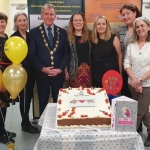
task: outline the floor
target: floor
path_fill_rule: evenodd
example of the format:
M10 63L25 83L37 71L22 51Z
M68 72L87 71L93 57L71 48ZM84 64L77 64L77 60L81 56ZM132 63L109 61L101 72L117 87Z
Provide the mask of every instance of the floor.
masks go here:
M33 150L33 148L37 140L40 135L41 134L32 134L25 132L21 130L21 119L19 107L19 103L18 102L14 105L10 105L12 106L7 109L7 113L5 125L7 130L10 131L15 132L17 135L15 139L14 137L15 141L15 150ZM8 150L7 146L3 144L0 144L0 150ZM30 110L30 116L32 119L32 110Z
M6 120L5 125L6 125L6 129L10 131L14 132L18 135L16 136L18 137L14 138L16 142L15 143L15 150L33 150L33 148L39 136L39 134L32 134L24 132L21 129L21 124L20 126L21 120L19 108L19 103L14 104L16 105L10 105L12 106L8 108ZM146 129L144 126L144 129L142 133L139 134L142 136L142 138L144 142L147 137L146 133ZM0 144L0 150L8 150L7 146L3 144ZM150 150L150 147L145 147L145 150ZM32 109L30 112L30 116L32 119Z

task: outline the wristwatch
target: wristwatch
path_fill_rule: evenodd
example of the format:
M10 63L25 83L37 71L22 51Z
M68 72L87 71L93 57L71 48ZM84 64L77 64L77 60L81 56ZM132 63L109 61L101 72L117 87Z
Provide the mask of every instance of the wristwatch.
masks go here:
M139 79L142 84L143 81L140 77Z

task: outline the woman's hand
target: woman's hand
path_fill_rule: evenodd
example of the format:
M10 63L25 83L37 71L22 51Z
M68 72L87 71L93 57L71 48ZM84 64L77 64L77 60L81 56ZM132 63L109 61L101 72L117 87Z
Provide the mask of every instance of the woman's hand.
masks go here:
M67 70L65 70L65 80L68 81L69 79L69 75Z
M5 103L0 103L0 108L6 108L7 106L7 104Z
M142 93L143 88L141 87L143 86L138 86L140 87L135 88L136 92Z
M0 89L0 92L6 92L6 89L4 85L3 86L3 82L2 85Z
M136 80L132 80L130 83L130 85L134 88L136 88L142 85L139 79L134 79Z

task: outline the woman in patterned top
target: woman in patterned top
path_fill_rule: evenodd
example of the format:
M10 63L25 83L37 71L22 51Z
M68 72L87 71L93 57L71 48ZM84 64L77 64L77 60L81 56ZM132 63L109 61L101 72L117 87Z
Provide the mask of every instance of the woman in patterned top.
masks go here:
M10 97L9 93L7 92L4 86L3 84L2 87L0 89L0 143L7 144L9 142L13 142L14 144L15 140L11 138L16 137L16 134L11 132L6 131L5 128L4 124L6 115L7 107L9 107L9 103ZM6 67L11 63L6 56L4 52L4 45L6 41L8 38L8 36L4 33L7 25L7 22L8 18L4 13L0 12L0 68L2 72L3 72ZM0 80L2 80L1 78Z
M137 130L142 120L147 129L148 137L145 142L144 145L148 147L150 146L150 114L149 110L150 100L150 58L149 60L150 52L150 22L147 18L143 17L139 17L134 21L133 28L133 35L131 39L129 46L128 44L126 55L124 61L124 68L128 75L128 80L129 88L133 98L134 99L138 101L138 105L137 124Z
M69 87L80 87L78 86L87 87L91 87L91 79L90 60L90 52L91 48L90 39L90 33L87 27L86 20L84 14L80 12L77 12L72 15L70 19L68 29L67 27L67 32L70 50L70 59L68 69L68 73L66 70L66 79L70 81L68 81Z

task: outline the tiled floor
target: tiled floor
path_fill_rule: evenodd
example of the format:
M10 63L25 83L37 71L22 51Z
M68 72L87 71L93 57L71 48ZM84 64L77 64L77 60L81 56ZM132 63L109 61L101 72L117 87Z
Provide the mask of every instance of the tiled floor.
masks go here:
M21 118L20 113L19 104L18 102L14 105L10 105L12 106L8 108L7 112L6 121L5 126L6 124L6 129L9 131L15 132L17 135L17 136L15 139L14 137L15 141L15 150L33 150L33 148L40 134L32 134L25 132L24 133L21 129ZM2 144L0 144L0 150L8 150L6 145ZM32 116L32 111L30 111L30 116Z
M18 135L16 136L18 137L14 138L16 142L15 143L15 150L33 150L33 148L39 136L39 134L30 134L22 131L21 128L21 120L19 108L19 103L15 103L17 104L13 105L10 107L8 109L6 120L6 128L7 130L15 132ZM141 133L139 134L143 137L144 142L147 137L146 133L146 129L144 126L144 131ZM5 144L0 144L0 150L8 150L8 149ZM146 147L148 148L145 148L145 150L150 150L150 147ZM32 116L32 111L30 111L30 116Z

